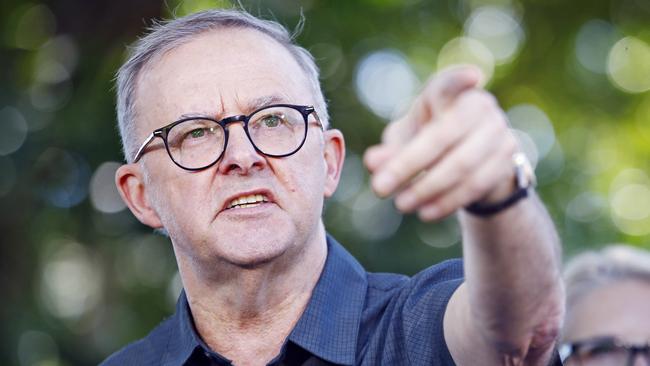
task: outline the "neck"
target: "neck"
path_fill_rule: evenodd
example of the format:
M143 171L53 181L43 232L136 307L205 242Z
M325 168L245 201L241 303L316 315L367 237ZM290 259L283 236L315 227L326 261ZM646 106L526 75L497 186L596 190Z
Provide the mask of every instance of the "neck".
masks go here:
M179 268L196 328L201 337L209 347L238 364L265 364L278 354L286 338L294 327L304 310L322 271L327 254L327 250L324 229L321 223L317 233L294 253L288 252L273 261L254 268L245 268L234 266L226 271L212 272L192 267L193 262L178 257Z

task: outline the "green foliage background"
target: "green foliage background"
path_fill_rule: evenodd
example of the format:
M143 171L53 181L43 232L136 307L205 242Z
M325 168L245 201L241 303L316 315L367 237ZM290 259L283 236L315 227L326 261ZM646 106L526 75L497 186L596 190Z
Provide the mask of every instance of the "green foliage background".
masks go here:
M168 241L139 224L126 209L110 214L96 209L88 195L95 170L105 162L122 162L114 115L113 75L125 56L125 46L133 42L154 19L211 7L231 6L227 1L91 1L59 0L39 1L4 0L0 5L0 284L1 297L0 365L94 365L123 345L144 335L171 312L179 284L172 251ZM628 35L650 45L650 0L546 1L405 0L309 1L245 1L243 5L254 14L276 19L291 28L298 24L301 8L307 20L298 42L313 51L323 72L323 87L329 100L332 125L344 131L351 159L344 183L356 186L327 204L325 218L328 228L369 270L413 273L443 259L461 255L459 244L449 246L457 235L453 218L433 228L425 227L413 217L396 217L357 184L368 178L355 161L369 145L376 143L386 122L360 103L354 84L359 62L371 52L389 48L402 54L422 82L438 68L438 54L448 41L462 34L464 22L473 9L483 5L506 5L517 10L525 38L514 60L497 67L489 86L505 110L522 103L535 104L552 120L561 165L541 161L537 171L540 176L539 191L554 218L568 255L614 242L625 242L649 249L647 175L650 165L650 92L623 92L607 74L588 70L576 60L577 35L586 23L598 18L615 28L619 39ZM381 219L372 222L376 206L399 223L398 229L387 236L375 235L372 225L383 225ZM637 78L649 78L650 50L640 50ZM636 194L616 196L621 184L635 184ZM632 221L632 230L614 218L621 212ZM425 244L427 238L442 238L444 248ZM17 139L24 142L8 152ZM354 216L368 217L360 223Z

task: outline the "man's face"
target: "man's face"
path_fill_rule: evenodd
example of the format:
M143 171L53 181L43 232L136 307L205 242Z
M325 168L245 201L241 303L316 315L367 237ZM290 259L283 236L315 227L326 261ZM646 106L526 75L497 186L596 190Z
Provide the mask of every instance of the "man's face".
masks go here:
M646 344L650 339L650 315L647 310L650 303L650 287L646 281L631 279L611 283L591 291L578 300L569 310L563 336L564 341L584 341L607 337L612 337L627 344ZM622 352L617 351L601 352L586 355L582 361L582 365L624 365L626 362L614 362ZM580 365L579 361L570 359L567 365ZM640 359L635 364L644 364Z
M305 144L296 154L283 158L270 158L257 153L246 136L241 123L229 124L229 138L226 150L216 165L198 172L185 171L172 163L160 139L153 143L141 160L146 201L170 235L177 253L196 261L211 263L216 259L247 267L270 261L286 253L296 253L317 235L324 198L332 194L338 181L343 140L338 131L323 131L314 124L310 124ZM267 104L281 103L313 105L315 100L304 72L285 48L264 34L248 29L225 29L199 35L155 60L141 75L138 85L136 106L139 141L143 141L149 132L191 114L207 115L217 119L235 115L247 114ZM243 208L227 208L234 199L262 196L269 201Z

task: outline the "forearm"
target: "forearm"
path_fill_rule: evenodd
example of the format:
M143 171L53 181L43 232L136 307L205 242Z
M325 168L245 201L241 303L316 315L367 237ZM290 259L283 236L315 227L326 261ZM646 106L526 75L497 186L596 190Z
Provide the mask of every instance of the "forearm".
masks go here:
M478 332L501 353L524 358L531 352L552 345L560 326L563 313L563 295L560 273L561 258L559 240L551 220L535 193L508 209L491 217L483 218L463 212L460 216L463 232L463 244L466 280L471 317L475 322Z

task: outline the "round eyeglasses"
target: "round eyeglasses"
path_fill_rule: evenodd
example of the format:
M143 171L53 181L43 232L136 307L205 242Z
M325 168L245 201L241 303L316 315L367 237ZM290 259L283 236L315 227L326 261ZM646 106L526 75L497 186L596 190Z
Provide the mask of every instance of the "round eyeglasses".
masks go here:
M183 169L193 171L205 169L215 164L222 156L227 146L229 134L228 124L243 122L243 128L249 140L257 152L270 157L285 157L296 153L304 144L306 139L310 115L314 116L314 123L323 128L313 106L305 106L286 104L274 104L259 109L248 115L237 115L218 120L207 117L190 117L179 120L153 131L138 150L134 158L135 163L144 155L147 146L158 136L162 139L169 156L174 163Z
M644 361L643 365L650 365L650 344L627 344L614 337L608 336L604 336L570 343L562 345L559 350L564 364L570 366L574 365L581 366L628 366L637 365L639 360Z

